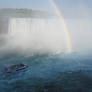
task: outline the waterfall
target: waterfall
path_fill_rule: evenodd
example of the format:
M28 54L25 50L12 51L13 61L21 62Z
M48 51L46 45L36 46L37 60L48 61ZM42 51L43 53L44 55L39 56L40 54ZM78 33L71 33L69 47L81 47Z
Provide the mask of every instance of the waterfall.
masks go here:
M55 53L60 52L64 52L66 50L65 35L63 29L64 31L64 29L63 25L61 25L59 20L57 19L53 19L52 17L52 19L30 18L11 18L9 21L8 35L10 36L9 42L11 45L11 46L16 48L18 47L22 49L23 50L28 52L29 51L33 53L35 52L36 53L50 53L54 52Z

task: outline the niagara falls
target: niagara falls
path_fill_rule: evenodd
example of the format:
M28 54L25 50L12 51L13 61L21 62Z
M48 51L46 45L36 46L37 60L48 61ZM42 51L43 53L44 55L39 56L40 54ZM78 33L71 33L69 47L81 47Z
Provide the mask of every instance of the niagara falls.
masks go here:
M92 1L88 0L77 1L73 0L67 1L69 0L14 0L16 1L10 0L0 0L0 92L92 92L92 24L92 11Z

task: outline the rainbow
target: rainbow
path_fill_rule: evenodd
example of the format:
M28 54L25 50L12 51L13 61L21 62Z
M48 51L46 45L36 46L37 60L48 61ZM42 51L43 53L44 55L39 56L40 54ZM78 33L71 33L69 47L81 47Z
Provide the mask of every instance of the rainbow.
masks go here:
M55 9L57 14L61 21L61 23L63 23L65 31L64 29L65 36L66 34L66 39L68 52L72 52L72 42L69 29L66 24L64 18L64 16L63 16L61 11L57 5L54 0L50 0L50 1Z

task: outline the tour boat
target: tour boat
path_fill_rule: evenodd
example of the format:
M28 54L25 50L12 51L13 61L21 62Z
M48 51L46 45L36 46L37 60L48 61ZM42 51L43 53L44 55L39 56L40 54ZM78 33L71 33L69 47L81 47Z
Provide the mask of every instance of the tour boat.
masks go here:
M8 73L16 73L17 72L24 71L29 67L26 65L21 63L19 64L12 65L8 67L5 67L5 72Z

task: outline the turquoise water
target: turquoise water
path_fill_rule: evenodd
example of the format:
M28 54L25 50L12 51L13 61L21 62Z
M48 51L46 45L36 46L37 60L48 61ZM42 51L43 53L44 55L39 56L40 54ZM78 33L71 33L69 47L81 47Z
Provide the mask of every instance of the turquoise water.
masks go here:
M25 56L18 56L14 57L14 56L6 58L4 58L0 59L0 92L92 92L92 57L91 53L89 54L81 54L73 53L71 54L67 54L49 55L43 55ZM29 66L28 70L24 72L20 72L15 74L7 74L4 72L4 68L5 66L9 66L13 64L17 64L19 63L23 63L28 65Z

